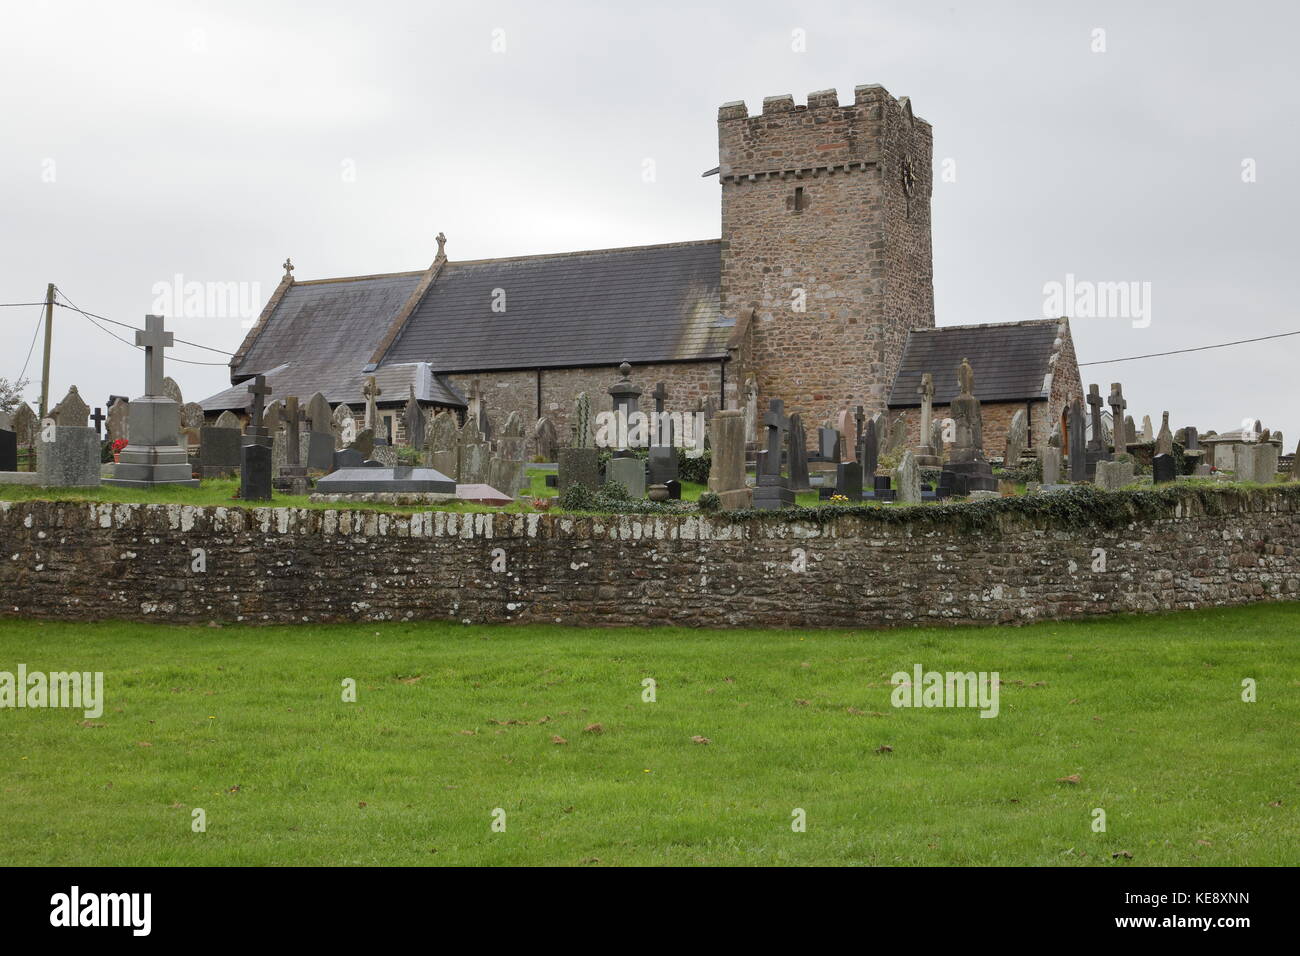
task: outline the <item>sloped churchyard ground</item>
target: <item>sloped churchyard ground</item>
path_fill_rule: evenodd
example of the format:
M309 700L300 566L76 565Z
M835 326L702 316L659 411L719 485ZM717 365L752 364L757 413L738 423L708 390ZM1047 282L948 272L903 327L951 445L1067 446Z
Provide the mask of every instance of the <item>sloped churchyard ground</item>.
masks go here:
M1013 864L1118 867L1158 865L1295 865L1300 844L1300 761L1294 737L1300 722L1300 604L1282 604L1010 628L795 632L677 629L598 631L552 627L366 624L260 628L0 621L0 658L34 671L103 671L103 713L41 708L11 710L0 728L0 828L13 864L139 865L144 864ZM996 671L996 698L968 707L901 707L917 664L927 671Z

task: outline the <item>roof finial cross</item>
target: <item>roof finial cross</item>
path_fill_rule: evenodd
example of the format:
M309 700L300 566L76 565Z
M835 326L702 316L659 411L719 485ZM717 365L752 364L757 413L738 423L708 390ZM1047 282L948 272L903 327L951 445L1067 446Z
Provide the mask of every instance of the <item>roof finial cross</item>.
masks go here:
M285 272L284 278L292 280L292 273L294 269L291 259L287 257L283 265Z

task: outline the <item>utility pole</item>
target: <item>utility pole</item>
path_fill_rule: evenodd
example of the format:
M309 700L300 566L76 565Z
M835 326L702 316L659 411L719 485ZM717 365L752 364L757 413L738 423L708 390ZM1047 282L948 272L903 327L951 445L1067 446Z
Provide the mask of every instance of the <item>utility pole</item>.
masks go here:
M52 341L52 325L55 290L54 283L47 284L43 366L40 403L40 420L44 420L47 414L48 408L50 365L50 361Z

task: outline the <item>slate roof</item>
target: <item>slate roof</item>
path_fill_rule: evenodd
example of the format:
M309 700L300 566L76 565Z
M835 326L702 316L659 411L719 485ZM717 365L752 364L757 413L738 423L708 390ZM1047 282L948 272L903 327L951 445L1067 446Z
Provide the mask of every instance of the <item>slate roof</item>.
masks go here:
M425 361L441 372L454 372L603 365L718 359L726 356L726 342L735 323L720 316L720 240L512 258L446 263L384 358L383 363ZM495 289L505 290L505 313L491 311Z
M1047 399L1043 382L1050 369L1049 360L1054 351L1059 318L1012 323L954 326L910 331L888 403L891 408L916 407L921 404L917 390L926 371L933 374L936 406L949 404L959 393L956 371L963 359L968 359L974 371L976 396L981 402Z
M319 389L331 404L345 402L357 409L365 402L360 390L369 374L363 368L391 324L424 275L423 271L343 279L294 282L288 289L239 366L232 370L232 378L243 382L199 402L206 412L248 408L250 398L245 380L255 374L266 374L275 398L296 394L304 403ZM423 401L464 407L465 398L428 366L417 363L396 363L374 372L382 392L380 404L407 401L411 383Z

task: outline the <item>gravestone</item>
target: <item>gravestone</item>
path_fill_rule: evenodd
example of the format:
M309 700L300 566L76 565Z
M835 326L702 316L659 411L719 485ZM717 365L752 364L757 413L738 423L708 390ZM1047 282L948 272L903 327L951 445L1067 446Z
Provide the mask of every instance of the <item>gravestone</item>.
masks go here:
M837 465L835 493L846 497L853 503L861 502L863 489L863 472L862 465L856 462L842 462Z
M1060 483L1062 462L1062 453L1061 449L1062 439L1059 422L1054 424L1046 445L1040 449L1040 457L1042 468L1044 485L1056 485Z
M886 450L885 454L891 457L900 454L906 448L908 432L905 413L901 411L890 426Z
M1154 456L1152 465L1153 471L1153 482L1157 484L1173 482L1176 477L1175 461L1172 454L1162 453Z
M1127 454L1127 447L1131 439L1131 434L1128 430L1128 423L1124 416L1124 410L1127 406L1127 402L1123 397L1121 383L1112 383L1108 401L1112 417L1113 447L1115 456Z
M912 504L921 502L921 491L918 468L915 458L910 450L905 450L895 472L897 499L900 503Z
M1132 460L1128 458L1116 461L1101 460L1097 463L1094 482L1100 489L1113 491L1120 489L1134 481L1134 465Z
M1024 409L1018 409L1013 416L1008 431L1006 448L1004 458L1004 468L1016 468L1025 449L1028 440L1027 421Z
M340 450L349 446L356 440L356 425L353 411L348 405L340 403L334 410L330 418L330 431L334 437L335 450Z
M1086 426L1082 403L1076 398L1071 404L1069 411L1069 445L1068 449L1069 469L1069 481L1077 483L1087 482L1087 466L1086 447L1084 438Z
M85 427L90 413L89 406L82 400L75 385L70 388L64 399L50 411L49 417L53 419L56 425L64 426Z
M630 423L632 415L639 411L639 397L642 390L630 381L630 364L625 361L619 367L620 378L612 385L607 390L611 397L613 411L620 414Z
M624 487L633 498L641 498L645 496L646 488L645 461L636 457L614 457L607 462L606 467L605 479L606 484L618 483Z
M204 478L230 477L239 470L241 463L242 430L238 426L238 419L228 411L222 413L213 426L205 426L200 429L200 474ZM231 427L231 420L235 422L235 427Z
M1149 415L1145 415L1143 419L1141 435L1141 441L1144 443L1152 443L1155 439L1155 435Z
M1086 449L1090 454L1090 460L1094 462L1099 459L1105 448L1102 423L1102 409L1104 402L1099 392L1099 385L1090 383L1086 403L1089 407L1090 425Z
M346 448L334 452L331 472L347 469L362 467L367 459L355 448Z
M527 490L530 486L525 463L526 437L522 418L516 410L508 414L496 444L496 455L491 459L486 483L512 498L522 489Z
M1126 415L1124 419L1124 430L1127 443L1130 445L1139 443L1140 439L1140 434L1137 429L1134 420L1132 416Z
M533 430L533 441L536 456L546 462L556 462L559 446L557 430L553 422L549 417L543 416L536 421Z
M379 433L380 426L377 403L377 399L382 394L382 390L379 386L376 377L372 375L367 378L362 389L362 395L365 402L365 413L363 423L364 428L371 430L372 438Z
M780 399L770 399L769 410L764 416L763 423L766 433L766 451L760 460L756 486L754 490L754 507L765 510L776 510L793 506L795 499L794 492L790 489L788 479L781 473L782 451L790 421L784 414L784 402Z
M430 419L426 428L425 447L425 459L429 466L452 479L458 481L460 471L457 441L457 430L455 418L450 412L440 411Z
M16 433L18 447L30 449L34 448L39 428L39 423L36 415L30 407L24 402L20 402L12 416L12 430Z
M927 372L922 375L921 385L916 389L921 396L921 404L919 431L920 451L915 457L917 466L937 466L942 464L941 447L936 447L933 438L933 400L934 392L933 377L931 373Z
M12 429L0 427L0 472L16 472L18 467L17 444L17 434Z
M99 407L95 407L91 419L96 432L97 437L103 437L103 430L102 426L107 417Z
M240 499L246 501L263 501L272 499L272 448L260 442L245 443L241 448L240 483Z
M1173 436L1169 426L1169 412L1165 410L1162 414L1162 424L1155 440L1154 454L1159 455L1172 455L1173 449Z
M1259 444L1255 465L1255 476L1253 480L1262 484L1271 484L1275 482L1278 468L1279 446L1271 441Z
M284 401L284 411L285 431L283 444L285 458L283 464L277 463L278 468L273 479L273 487L291 495L305 495L308 490L307 468L303 460L303 447L305 435L301 426L306 422L304 410L300 406L297 396L289 396Z
M842 409L837 415L835 427L840 436L839 441L841 460L848 461L857 460L858 450L857 434L854 427L854 418L849 409Z
M946 451L943 439L943 428L942 424L938 419L931 422L930 438L929 445L934 450L935 456L941 466L946 456Z
M832 427L823 426L818 428L818 455L822 460L840 462L840 449L841 445L839 431Z
M967 493L980 490L995 491L997 484L983 451L982 414L980 402L974 395L974 371L964 358L957 370L959 393L949 406L955 429L954 444L944 469L958 475L960 480L955 483L959 489L964 485Z
M364 459L370 459L374 453L375 443L373 430L369 428L365 428L356 434L352 443L347 446L360 452Z
M862 477L865 482L871 482L874 478L878 466L879 456L879 439L876 418L866 422L863 432L858 459L862 467Z
M590 400L586 392L581 392L576 396L571 431L571 447L559 449L557 457L557 486L561 495L570 487L579 486L594 491L600 486L599 453L594 449Z
M472 381L468 396L467 411L467 421L474 422L483 441L491 442L493 435L491 422L486 408L486 404L479 379L475 377Z
M246 390L252 396L249 423L244 432L243 444L260 444L270 448L272 444L272 436L266 425L265 397L273 393L273 388L265 384L265 375L256 375Z
M491 446L484 438L474 417L468 416L457 433L458 460L460 465L458 482L465 484L487 484L488 473L491 456ZM506 493L504 489L499 489L502 493Z
M669 481L677 480L679 473L679 464L676 448L669 446L652 446L648 451L648 458L649 480L650 484L664 484Z
M39 484L46 487L94 487L100 484L101 459L99 438L92 427L52 425L42 429L36 448L38 464Z
M163 378L161 388L161 395L173 401L179 407L183 405L184 401L180 387L171 377L168 376Z
M417 450L423 450L425 430L425 414L424 410L416 398L414 386L410 384L409 389L410 393L408 400L403 410L403 423L405 428L407 444Z
M811 490L809 480L805 431L799 414L795 413L790 416L788 447L789 486L792 492L798 493Z
M192 474L187 445L181 443L179 390L170 382L178 397L168 396L166 383L172 381L164 376L164 349L173 345L173 333L165 331L163 316L149 315L145 318L146 329L135 333L135 345L145 347L145 394L129 402L129 443L121 452L107 484L135 488L150 488L162 485L180 484L197 487L200 483Z
M682 487L680 481L674 480L669 480L665 485L669 500L681 500Z
M746 421L744 412L737 410L723 410L716 413L711 421L710 428L712 435L712 455L707 487L719 497L723 511L746 509L752 505L752 491L746 485L745 476Z
M129 403L119 399L109 409L107 420L107 437L110 443L119 440L129 440Z
M318 391L310 397L305 407L305 412L310 431L320 433L332 434L333 420L333 414L328 401L322 392Z

